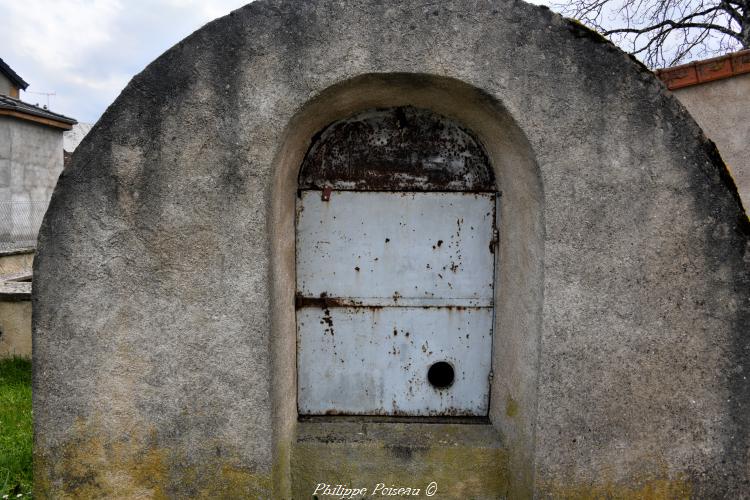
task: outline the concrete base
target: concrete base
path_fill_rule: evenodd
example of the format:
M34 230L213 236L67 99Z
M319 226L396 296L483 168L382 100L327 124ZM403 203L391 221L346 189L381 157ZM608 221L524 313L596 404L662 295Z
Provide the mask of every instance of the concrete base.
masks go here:
M402 488L401 497L415 495L425 497L434 492L436 498L460 498L487 499L508 498L508 455L492 425L452 423L415 423L377 422L354 419L343 422L339 419L321 419L299 423L292 451L292 498L358 498L387 495Z

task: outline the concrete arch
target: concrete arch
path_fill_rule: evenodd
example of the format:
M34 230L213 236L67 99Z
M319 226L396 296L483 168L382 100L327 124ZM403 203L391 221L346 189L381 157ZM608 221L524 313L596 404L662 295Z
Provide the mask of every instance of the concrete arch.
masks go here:
M298 171L314 136L329 124L371 108L410 106L428 109L454 120L473 132L488 152L498 186L502 192L500 208L500 247L496 280L496 316L493 365L494 377L491 390L490 420L510 446L514 487L530 490L532 478L537 372L542 306L544 238L543 209L544 200L540 174L531 147L523 132L501 104L476 88L454 79L429 75L397 73L363 75L330 87L304 105L287 126L281 147L276 155L271 199L273 203L268 229L271 233L273 281L273 334L276 423L284 423L277 427L276 449L287 454L292 441L297 418L296 401L288 394L296 394L294 294L294 218ZM510 418L505 410L508 404L514 406L516 415L524 415L524 419ZM280 456L277 463L282 464L289 458Z
M377 0L258 0L196 31L136 75L78 148L71 166L60 177L41 230L35 262L33 336L36 493L39 497L284 497L291 489L290 472L305 470L289 447L301 426L294 424L290 339L291 275L293 185L308 139L331 121L379 103L423 105L472 129L488 150L503 192L501 267L508 296L498 306L498 333L508 343L493 386L490 432L472 442L498 441L487 463L505 463L486 498L513 487L514 497L641 496L656 490L665 496L738 497L747 489L750 436L750 388L742 375L750 362L746 331L750 320L749 226L734 186L718 154L686 112L650 72L593 33L542 8L511 0L381 2ZM412 455L397 446L379 449L408 469ZM470 483L454 478L441 483L460 492ZM461 465L471 453L466 449L450 460Z

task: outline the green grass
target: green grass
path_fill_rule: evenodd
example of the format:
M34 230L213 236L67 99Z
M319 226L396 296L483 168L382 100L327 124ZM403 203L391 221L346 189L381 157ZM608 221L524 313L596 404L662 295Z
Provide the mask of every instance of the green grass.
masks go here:
M32 416L31 361L23 358L0 359L0 499L31 498L33 480L32 465L32 441L33 437Z

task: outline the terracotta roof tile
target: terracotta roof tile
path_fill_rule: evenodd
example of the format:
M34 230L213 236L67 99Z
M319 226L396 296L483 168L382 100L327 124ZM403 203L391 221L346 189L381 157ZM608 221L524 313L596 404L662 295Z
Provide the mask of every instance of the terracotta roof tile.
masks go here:
M656 74L667 86L671 90L727 78L744 73L750 73L750 49L718 57L694 62L670 68L657 70Z

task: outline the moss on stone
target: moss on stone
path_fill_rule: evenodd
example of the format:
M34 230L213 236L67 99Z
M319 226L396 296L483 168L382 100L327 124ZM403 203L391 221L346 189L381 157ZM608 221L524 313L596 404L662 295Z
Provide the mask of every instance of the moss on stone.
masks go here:
M516 417L519 411L519 403L510 396L506 397L506 415L511 418Z
M292 480L293 498L310 498L319 483L348 485L357 488L368 488L368 496L379 482L387 486L419 488L423 497L427 486L434 482L438 488L436 498L460 498L491 499L507 497L509 493L508 454L491 426L478 425L414 424L358 424L331 424L320 424L316 430L302 431L292 449Z
M100 498L127 499L162 499L183 497L188 490L191 498L273 498L270 474L257 473L247 468L238 466L240 459L223 457L212 462L193 465L184 457L177 456L174 450L167 450L155 445L156 440L154 435L145 440L130 436L117 440L106 440L106 433L96 431L78 422L73 433L77 438L57 447L49 456L35 452L35 473L38 480L35 484L35 498L86 499ZM62 479L54 482L47 481L48 476Z
M562 500L593 500L598 499L621 500L679 500L692 498L693 490L691 483L685 479L653 478L644 478L628 484L609 482L594 484L576 484L550 483L538 485L537 492L538 498L552 498Z

